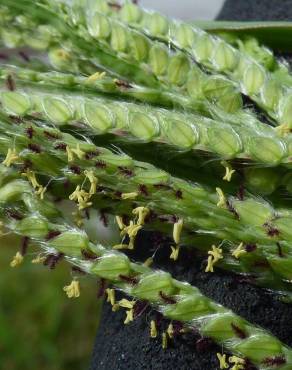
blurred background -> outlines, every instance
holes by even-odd
[[[202,20],[211,19],[215,18],[221,7],[224,1],[225,0],[181,0],[177,1],[161,0],[140,0],[141,5],[147,8],[155,9],[160,11],[167,15],[182,19],[195,20]]]
[[[12,269],[9,264],[19,247],[20,240],[12,236],[0,239],[0,370],[72,370],[88,369],[95,336],[98,325],[98,320],[100,309],[100,302],[96,299],[97,287],[97,282],[88,278],[81,278],[81,298],[74,300],[69,300],[63,291],[63,287],[72,281],[69,267],[63,262],[57,265],[56,269],[51,271],[43,266],[31,265],[29,257],[21,267]],[[141,0],[141,4],[146,7],[156,9],[168,15],[184,19],[214,19],[224,0],[181,0],[177,2],[166,0]]]
[[[86,277],[81,277],[80,283],[82,289],[80,299],[69,300],[63,291],[63,287],[71,282],[72,278],[69,267],[64,261],[58,264],[55,270],[51,270],[41,265],[34,265],[29,261],[36,256],[30,248],[28,255],[22,265],[16,268],[11,268],[9,264],[19,247],[21,241],[12,236],[0,239],[0,370],[79,370],[88,368],[94,339],[98,324],[100,304],[96,297],[97,293],[97,281]]]

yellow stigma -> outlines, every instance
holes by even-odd
[[[220,353],[217,353],[217,357],[219,361],[220,370],[221,369],[227,369],[229,366],[226,361],[226,354],[221,355]]]
[[[143,225],[145,221],[145,219],[149,213],[151,211],[146,207],[141,207],[143,206],[135,208],[132,212],[134,215],[138,216],[137,224],[139,225]]]
[[[66,147],[67,158],[68,162],[72,162],[74,159],[74,154],[68,145]]]
[[[173,247],[175,246],[171,246],[172,253],[171,253],[169,258],[174,260],[175,262],[178,259],[180,248],[179,246]]]
[[[164,332],[163,331],[162,338],[162,347],[164,350],[167,349],[168,342],[167,339],[167,334]]]
[[[14,268],[15,267],[20,266],[18,265],[22,264],[24,257],[19,253],[21,252],[17,252],[16,255],[15,255],[10,263],[10,266]]]
[[[134,319],[133,315],[134,313],[133,309],[129,309],[131,310],[127,310],[126,313],[126,317],[124,323],[125,325],[133,321]]]
[[[80,295],[80,285],[78,280],[72,280],[71,284],[64,287],[63,290],[65,291],[68,298],[78,298]]]
[[[83,159],[85,155],[85,152],[80,149],[80,145],[78,144],[77,143],[76,149],[72,149],[71,147],[71,151],[79,158],[77,159]]]
[[[245,363],[245,360],[236,356],[232,356],[230,357],[229,358],[229,363],[234,364],[230,370],[244,370],[245,366],[244,367]]]
[[[10,165],[17,161],[19,157],[15,149],[13,149],[9,148],[7,152],[7,153],[6,157],[2,163],[4,165],[7,167],[8,167],[12,166]]]
[[[157,336],[157,331],[156,324],[154,320],[151,320],[150,325],[150,337],[152,338],[156,338]]]
[[[237,259],[238,259],[243,255],[247,253],[244,247],[244,244],[242,243],[240,243],[238,247],[234,250],[232,252],[232,256],[233,256]]]
[[[89,194],[91,196],[95,194],[96,193],[96,189],[98,181],[97,177],[95,176],[93,171],[91,170],[85,170],[84,173],[86,177],[89,181],[91,185],[90,187]]]
[[[129,200],[133,199],[136,199],[139,194],[137,193],[139,192],[132,192],[128,193],[123,193],[121,194],[121,198],[124,200],[131,199]]]
[[[116,217],[116,221],[120,230],[123,230],[126,226],[123,221],[123,218],[120,216],[116,216],[115,219]]]
[[[27,171],[21,174],[26,177],[27,177],[27,178],[31,184],[34,189],[36,189],[42,186],[38,183],[38,182],[36,178],[36,176],[34,172],[30,170],[25,170]]]
[[[233,173],[237,172],[236,171],[232,169],[231,165],[225,161],[222,161],[221,164],[225,167],[225,171],[226,171],[224,176],[223,179],[224,180],[230,182],[232,178]]]
[[[180,241],[180,237],[183,226],[183,219],[179,219],[174,225],[173,230],[173,238],[176,244],[179,244]]]
[[[205,272],[214,272],[214,265],[221,259],[223,259],[222,250],[222,249],[213,245],[212,248],[212,250],[208,251],[208,255],[209,253],[207,268],[206,266]]]
[[[40,254],[30,262],[33,264],[42,264],[46,259],[46,257],[45,256],[41,256]]]
[[[43,187],[41,184],[37,190],[36,189],[36,194],[39,195],[41,200],[45,199],[44,198],[44,195],[47,190],[47,187]]]
[[[222,208],[226,208],[226,200],[225,196],[223,192],[220,188],[217,187],[216,189],[217,195],[218,193],[219,200],[217,204],[217,207]]]
[[[172,339],[174,335],[174,330],[173,325],[174,324],[170,323],[167,329],[167,331],[166,331],[170,339]]]
[[[113,289],[107,288],[106,290],[107,298],[107,302],[111,302],[110,303],[113,307],[115,304],[115,290]]]
[[[97,80],[101,79],[106,76],[106,72],[97,72],[93,74],[86,79],[86,82],[90,82],[91,83],[96,81]]]

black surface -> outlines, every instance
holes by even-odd
[[[267,20],[272,21],[290,21],[292,18],[292,4],[291,0],[226,0],[224,5],[221,10],[218,16],[218,19],[223,20],[250,21],[263,21]]]
[[[219,349],[214,345],[208,345],[203,352],[205,342],[200,342],[196,345],[199,338],[196,334],[186,336],[178,335],[170,345],[170,349],[164,351],[161,347],[161,338],[155,339],[149,339],[149,324],[151,319],[156,317],[156,313],[148,309],[130,325],[124,326],[123,322],[125,314],[123,310],[112,314],[110,305],[106,304],[104,310],[100,328],[97,334],[90,370],[170,370],[174,369],[185,370],[215,370],[219,369],[216,354]],[[169,271],[180,280],[186,280],[200,288],[203,293],[254,323],[266,328],[288,345],[292,345],[292,328],[290,324],[292,319],[292,306],[280,302],[269,293],[245,283],[240,283],[233,275],[220,273],[208,274],[204,273],[201,258],[193,252],[191,257],[187,251],[182,251],[178,262],[174,264],[167,257],[170,252],[166,242],[156,257],[156,263]],[[292,1],[288,0],[227,0],[218,18],[226,20],[287,20],[292,19]],[[139,250],[132,257],[143,260],[151,254],[147,249],[151,243],[147,235],[143,239],[143,245],[139,244]],[[168,325],[168,321],[162,321],[160,331]]]
[[[97,334],[91,366],[91,370],[105,370],[109,369],[116,370],[148,369],[163,370],[175,369],[188,370],[218,370],[218,364],[216,353],[222,350],[213,344],[208,345],[204,351],[200,350],[203,339],[195,333],[183,336],[179,335],[171,342],[168,350],[164,351],[161,347],[161,337],[154,339],[150,339],[149,332],[149,324],[152,319],[157,319],[160,323],[160,332],[166,329],[169,323],[167,320],[161,320],[159,314],[149,308],[131,324],[125,326],[123,322],[125,317],[125,310],[112,313],[110,304],[106,303],[102,317],[101,325]],[[156,253],[154,267],[158,267],[171,272],[174,277],[197,286],[204,294],[231,309],[248,320],[265,328],[271,332],[285,343],[292,346],[292,327],[287,325],[292,320],[292,306],[281,302],[268,292],[240,281],[238,277],[231,274],[217,272],[213,274],[207,274],[203,271],[207,262],[193,249],[182,249],[178,260],[175,264],[169,258],[169,243],[164,241]],[[135,251],[130,253],[129,257],[142,262],[153,253],[153,249],[149,250],[149,246],[156,248],[157,235],[140,234]]]

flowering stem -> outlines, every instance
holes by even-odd
[[[288,370],[292,363],[292,350],[263,329],[256,327],[228,309],[216,303],[205,296],[195,287],[172,278],[170,274],[160,270],[156,271],[146,266],[131,262],[126,255],[116,251],[106,249],[102,245],[91,243],[87,235],[79,229],[70,226],[63,221],[59,224],[57,213],[49,219],[39,211],[40,205],[44,201],[33,199],[32,190],[27,181],[23,180],[12,179],[9,169],[5,175],[2,167],[2,172],[0,192],[0,216],[7,228],[12,231],[32,239],[34,243],[41,247],[45,255],[65,255],[67,260],[85,272],[103,279],[109,280],[113,285],[134,299],[132,309],[127,313],[128,323],[134,319],[134,311],[131,312],[136,300],[148,301],[156,309],[162,313],[166,318],[182,322],[186,327],[197,330],[203,335],[211,338],[227,350],[243,358],[251,360],[261,369],[266,369],[267,362],[274,357],[281,358],[281,365],[279,369]],[[79,287],[78,282],[73,286],[69,286],[65,288],[69,296],[79,296]],[[18,211],[20,205],[22,210],[21,220],[12,217],[14,209]],[[6,215],[9,208],[10,216]]]

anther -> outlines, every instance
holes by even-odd
[[[134,320],[134,312],[133,308],[131,309],[126,311],[126,317],[124,321],[125,326],[126,325]]]
[[[167,335],[164,331],[162,334],[162,347],[164,350],[167,349],[168,343],[167,339]]]
[[[238,259],[243,255],[247,253],[246,249],[245,248],[243,243],[240,243],[238,247],[234,250],[232,252],[232,256],[233,256],[237,259]]]
[[[220,369],[227,369],[229,366],[226,361],[226,354],[221,355],[220,353],[217,353],[217,357],[219,361],[219,365]]]
[[[150,325],[150,336],[151,338],[155,338],[157,337],[157,333],[156,322],[153,320],[151,320]]]
[[[65,292],[68,298],[78,298],[80,295],[80,285],[78,280],[74,279],[72,281],[70,285],[64,287],[63,289]]]
[[[183,226],[183,219],[180,219],[176,222],[175,223],[173,229],[173,238],[176,244],[179,244],[180,240],[180,237]]]
[[[212,248],[212,250],[208,251],[208,255],[209,253],[207,268],[206,266],[205,272],[214,272],[214,265],[221,259],[223,259],[222,250],[222,249],[213,245]]]
[[[116,221],[120,230],[123,230],[126,226],[123,221],[123,218],[120,216],[116,216],[115,219],[116,217]]]
[[[134,209],[133,209],[132,213],[137,216],[138,216],[137,225],[143,225],[145,221],[145,219],[149,213],[151,211],[146,207],[144,207],[140,206],[142,207],[138,207]]]
[[[107,288],[105,291],[107,295],[107,302],[109,302],[113,307],[115,303],[115,290],[113,289]]]
[[[84,173],[86,177],[89,181],[91,186],[90,185],[89,195],[91,196],[95,194],[96,193],[96,189],[98,181],[97,177],[95,176],[93,171],[91,170],[85,170]]]
[[[4,165],[7,167],[9,167],[19,159],[19,157],[15,149],[13,149],[9,148],[7,153],[6,157],[2,163]]]
[[[230,182],[232,178],[233,173],[237,172],[236,171],[232,169],[232,168],[229,163],[225,162],[227,161],[223,161],[220,163],[224,166],[225,170],[225,174],[223,178],[223,180],[228,181],[226,182]]]
[[[234,364],[230,370],[244,370],[245,360],[236,356],[233,356],[229,357],[229,363]]]
[[[172,251],[169,258],[175,260],[173,261],[177,261],[179,255],[180,247],[181,246],[171,246],[171,249]]]
[[[226,208],[226,199],[224,194],[222,190],[223,189],[221,189],[217,187],[216,189],[217,195],[218,193],[219,200],[217,204],[217,207],[222,208]]]
[[[17,251],[16,255],[15,255],[10,263],[10,266],[14,268],[15,267],[20,266],[18,265],[22,264],[24,258],[19,251],[18,253]]]
[[[172,323],[170,323],[166,331],[170,339],[172,339],[174,336],[174,328]]]

